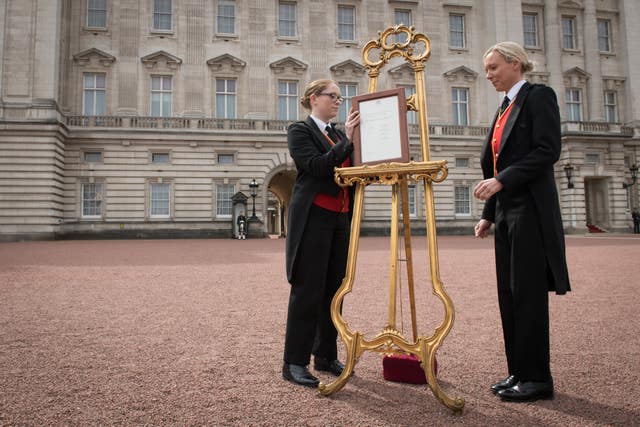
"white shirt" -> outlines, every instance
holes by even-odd
[[[512,88],[508,91],[506,95],[509,99],[510,103],[511,102],[515,99],[521,88],[526,82],[526,80],[522,79],[512,86]]]
[[[310,116],[314,121],[320,130],[327,135],[326,126],[330,126],[330,124],[328,123],[323,122],[323,121],[311,114]]]

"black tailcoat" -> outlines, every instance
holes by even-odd
[[[353,146],[341,130],[335,129],[342,141],[332,146],[312,118],[308,117],[305,121],[299,121],[292,124],[288,130],[288,143],[289,151],[296,165],[297,174],[288,211],[288,222],[286,244],[286,270],[289,283],[293,283],[297,256],[312,202],[318,192],[324,193],[331,196],[337,196],[342,189],[334,182],[334,168],[339,166],[353,153]],[[353,204],[353,187],[350,187],[350,207],[349,211],[351,216]]]
[[[565,294],[570,288],[565,253],[565,241],[553,165],[559,158],[561,151],[561,141],[560,118],[555,91],[544,85],[525,83],[519,91],[504,128],[497,160],[497,179],[505,187],[485,203],[482,218],[495,222],[496,208],[496,198],[526,189],[533,199],[539,220],[545,254],[550,273],[549,282],[549,291],[554,291],[558,294]],[[494,172],[491,142],[492,132],[489,133],[481,151],[481,166],[485,180],[494,177]],[[497,114],[492,125],[492,130],[497,118]]]

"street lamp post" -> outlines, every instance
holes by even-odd
[[[567,188],[571,189],[575,187],[572,181],[572,175],[574,168],[570,163],[566,163],[564,167],[564,171],[567,178]]]
[[[631,166],[630,166],[629,170],[630,170],[632,181],[628,183],[623,182],[623,188],[626,189],[632,186],[636,183],[638,170],[639,169],[637,165],[635,164]]]
[[[259,185],[254,178],[251,182],[249,185],[250,191],[250,196],[251,194],[253,204],[252,209],[252,214],[251,218],[252,220],[256,220],[257,219],[256,215],[255,206],[255,199],[257,195]]]

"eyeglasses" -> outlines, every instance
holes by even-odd
[[[320,93],[317,95],[323,95],[328,96],[331,98],[332,102],[340,102],[340,103],[344,101],[344,99],[342,96],[334,94],[335,93]]]

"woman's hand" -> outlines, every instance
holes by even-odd
[[[353,106],[349,113],[349,115],[345,124],[346,135],[349,140],[352,141],[352,137],[354,132],[355,127],[359,125],[360,120],[359,111],[353,109]]]
[[[486,237],[490,228],[492,224],[491,222],[485,219],[481,219],[476,225],[474,230],[475,232],[475,237],[484,238]]]
[[[481,200],[486,201],[492,197],[496,193],[503,189],[503,184],[499,182],[496,178],[490,178],[482,181],[477,184],[474,190],[474,197],[475,197]]]

